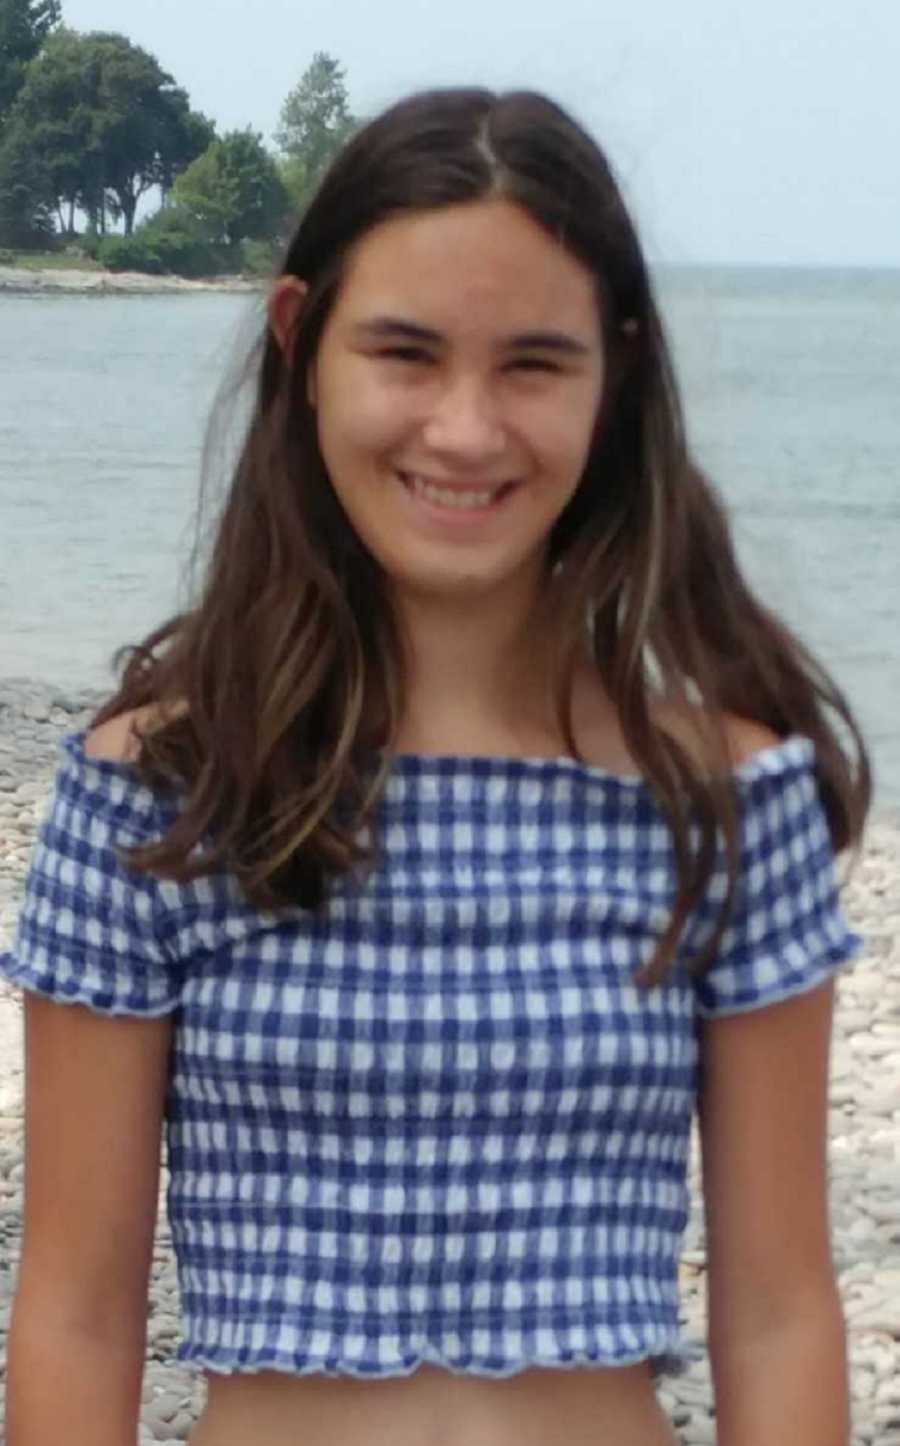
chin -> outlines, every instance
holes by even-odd
[[[405,576],[394,580],[393,585],[397,592],[434,602],[444,602],[455,605],[469,603],[503,593],[506,588],[515,587],[516,579],[515,574],[481,573],[474,571],[441,574],[433,570],[426,574]]]

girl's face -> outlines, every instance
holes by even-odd
[[[533,594],[544,571],[547,536],[579,484],[592,439],[604,382],[603,342],[593,279],[587,269],[552,239],[519,207],[499,198],[390,219],[366,234],[348,256],[347,270],[308,377],[309,398],[317,413],[320,449],[337,496],[356,533],[387,574],[399,596],[474,598],[501,589],[512,598]]]

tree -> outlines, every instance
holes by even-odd
[[[0,0],[0,128],[4,124],[8,111],[24,83],[27,67],[39,53],[49,35],[61,20],[60,0]]]
[[[160,66],[156,58],[120,35],[99,33],[88,37],[98,81],[99,110],[96,144],[101,158],[102,183],[114,214],[123,218],[126,236],[132,234],[138,201],[154,186],[168,192],[177,173],[203,152],[216,135],[213,123],[191,111],[187,95]]]
[[[43,249],[51,245],[55,230],[53,215],[54,193],[52,181],[40,159],[34,155],[27,132],[7,125],[0,143],[0,246],[27,249]]]
[[[297,208],[301,210],[317,186],[330,162],[359,124],[349,110],[344,70],[336,60],[325,52],[317,52],[295,89],[287,97],[281,112],[280,125],[275,140],[283,154],[282,177]]]
[[[305,164],[299,156],[280,157],[277,163],[279,174],[295,214],[302,215],[313,189],[309,181]]]
[[[75,206],[97,190],[92,168],[93,131],[91,110],[86,102],[86,81],[83,65],[83,53],[76,33],[60,28],[49,38],[40,56],[29,64],[24,83],[9,113],[4,131],[8,146],[15,152],[27,143],[34,164],[39,170],[59,212],[64,230],[63,205],[69,206],[69,230],[73,229]]]
[[[161,68],[155,58],[120,35],[104,33],[81,34],[61,27],[49,38],[41,54],[29,65],[26,79],[10,113],[9,125],[27,131],[34,156],[49,175],[58,207],[68,206],[67,230],[73,232],[75,207],[85,210],[94,229],[104,232],[107,211],[124,220],[126,235],[132,232],[138,201],[155,185],[167,191],[176,173],[208,145],[215,131],[211,122],[191,111],[187,96]]]
[[[172,190],[172,202],[200,222],[213,243],[234,247],[247,238],[267,238],[275,234],[289,206],[290,202],[273,159],[265,149],[262,137],[249,129],[232,132],[216,141],[179,176]]]

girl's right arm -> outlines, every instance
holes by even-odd
[[[172,1013],[147,1017],[104,1012],[25,990],[25,1185],[23,1242],[8,1341],[6,1426],[8,1446],[134,1446],[137,1436],[146,1341],[148,1288],[159,1191],[162,1127],[172,1033]],[[127,720],[115,719],[88,736],[85,754],[120,761],[130,756]]]
[[[148,1286],[158,1199],[161,1133],[172,1016],[152,1020],[100,1017],[86,1008],[29,995],[25,999],[26,1096],[25,1210],[22,1252],[8,1342],[6,1446],[134,1446],[137,1435],[146,1340]]]

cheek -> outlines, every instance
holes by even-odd
[[[344,382],[340,387],[320,388],[317,407],[319,437],[325,463],[330,465],[330,459],[368,456],[373,461],[396,445],[410,425],[410,411],[400,403],[400,399],[381,388]]]
[[[533,405],[522,417],[523,435],[530,436],[535,452],[542,456],[548,466],[563,471],[573,470],[579,474],[590,450],[596,422],[597,410],[592,400],[583,402],[574,399],[570,405]]]

